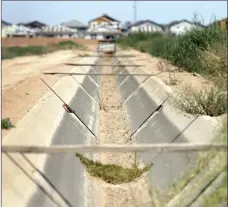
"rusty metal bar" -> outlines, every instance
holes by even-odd
[[[64,101],[52,88],[41,78],[41,79],[48,88],[60,99],[63,103],[67,105]]]
[[[42,74],[49,75],[89,75],[94,76],[92,75],[97,76],[101,75],[114,76],[157,76],[157,74],[147,74],[143,73],[145,74],[140,73],[130,74],[122,74],[106,73],[77,73],[71,72],[73,73],[61,72],[45,72]]]
[[[145,65],[138,65],[134,64],[124,65],[123,64],[119,65],[107,64],[99,64],[101,65],[95,64],[85,64],[77,63],[79,64],[68,63],[64,63],[64,65],[75,66],[102,66],[100,67],[104,66],[108,66],[119,67],[141,67]]]
[[[73,113],[80,121],[87,129],[96,139],[96,136],[92,131],[83,121],[76,113],[76,112],[69,107],[68,104],[66,104],[63,100],[62,98],[61,100],[61,97],[47,84],[41,77],[41,79],[50,90],[65,104],[62,106],[65,106],[69,108],[68,114],[69,113]],[[64,109],[67,111],[65,107]]]

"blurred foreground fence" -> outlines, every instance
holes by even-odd
[[[180,152],[191,151],[206,151],[214,149],[222,151],[227,151],[227,145],[223,143],[211,143],[207,144],[203,143],[164,143],[160,144],[155,144],[133,145],[107,145],[99,146],[77,145],[73,145],[39,146],[20,146],[4,145],[2,146],[2,150],[3,152],[14,153],[20,152],[21,153],[43,153],[47,154],[60,153],[65,153],[86,152],[117,152],[121,153],[130,152],[150,152],[154,151],[159,152],[165,152],[176,151]]]

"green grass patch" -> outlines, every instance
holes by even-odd
[[[64,41],[62,41],[56,44],[56,47],[59,49],[85,49],[85,46],[79,44],[75,42],[68,40]]]
[[[15,57],[27,56],[34,55],[42,55],[59,50],[71,50],[73,49],[84,50],[87,48],[83,45],[81,45],[72,41],[68,40],[64,41],[62,41],[58,43],[45,46],[31,46],[17,47],[19,46],[11,47],[3,47],[2,50],[2,59],[11,59]]]
[[[49,50],[48,46],[30,46],[20,47],[17,46],[13,47],[3,47],[2,50],[2,59],[10,59],[16,57],[32,55],[39,55],[46,54],[50,51]]]
[[[76,156],[79,158],[82,163],[86,168],[88,172],[91,176],[97,177],[107,182],[108,183],[114,184],[118,184],[130,182],[141,176],[144,172],[148,171],[152,165],[153,164],[145,166],[143,169],[139,169],[136,165],[132,168],[124,168],[120,166],[113,164],[103,164],[99,162],[95,162],[90,160],[82,155],[76,152]]]
[[[2,121],[1,125],[2,129],[9,129],[15,127],[11,122],[12,121],[8,118],[4,118],[3,120],[2,118]]]

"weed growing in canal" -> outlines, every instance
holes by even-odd
[[[74,154],[79,158],[82,163],[86,168],[88,172],[91,176],[98,177],[107,182],[108,183],[114,184],[118,184],[130,182],[139,177],[145,172],[149,170],[152,165],[152,164],[146,166],[142,169],[140,169],[136,166],[133,166],[133,168],[124,168],[120,166],[113,164],[103,164],[99,162],[95,162],[89,159],[78,153]]]

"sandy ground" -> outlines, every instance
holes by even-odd
[[[101,89],[100,93],[102,105],[102,109],[100,113],[100,133],[98,145],[107,144],[121,144],[119,145],[131,144],[130,133],[129,129],[125,120],[125,115],[123,109],[120,105],[120,93],[117,88],[116,78],[113,76],[103,76],[101,79]],[[107,164],[116,164],[125,167],[129,168],[133,166],[134,162],[134,158],[132,154],[108,153],[100,153],[100,162]],[[102,71],[105,73],[112,73],[111,67],[107,67]],[[106,64],[104,61],[102,64]]]
[[[130,133],[127,123],[126,116],[123,108],[119,106],[120,102],[120,93],[117,87],[116,77],[112,76],[108,77],[103,76],[101,80],[101,89],[100,94],[102,102],[102,109],[100,113],[100,132],[99,136],[98,145],[109,144],[115,144],[126,145],[131,144]],[[99,179],[93,178],[96,185],[99,190],[98,202],[97,206],[102,207],[127,207],[146,206],[151,207],[152,198],[150,194],[149,187],[149,183],[147,173],[146,173],[141,176],[132,182],[115,185],[107,183]],[[106,164],[116,164],[125,168],[131,168],[135,163],[135,158],[133,153],[100,153],[98,159],[101,163]],[[112,73],[111,67],[106,67],[102,72]],[[102,64],[106,64],[103,61]]]
[[[140,64],[144,65],[143,70],[148,73],[151,73],[156,74],[160,72],[163,72],[157,75],[157,77],[158,77],[165,83],[171,87],[175,92],[179,93],[186,89],[184,87],[189,86],[198,90],[209,86],[211,83],[207,80],[202,77],[198,74],[185,72],[183,69],[179,68],[167,63],[167,61],[161,59],[156,57],[152,57],[152,56],[146,53],[142,53],[138,51],[131,49],[132,50],[124,51],[126,54],[135,55],[135,57],[129,58],[128,57],[129,62],[134,62],[134,64]]]
[[[2,61],[2,118],[10,118],[15,127],[17,123],[49,89],[47,87],[40,79],[41,77],[51,86],[57,82],[62,76],[46,76],[42,75],[42,72],[47,71],[53,71],[66,72],[71,70],[73,66],[67,66],[62,63],[69,63],[73,62],[76,63],[78,58],[82,58],[77,55],[88,53],[88,51],[70,51],[58,51],[53,53],[40,56],[36,56],[22,57]],[[3,137],[11,130],[3,130]]]

